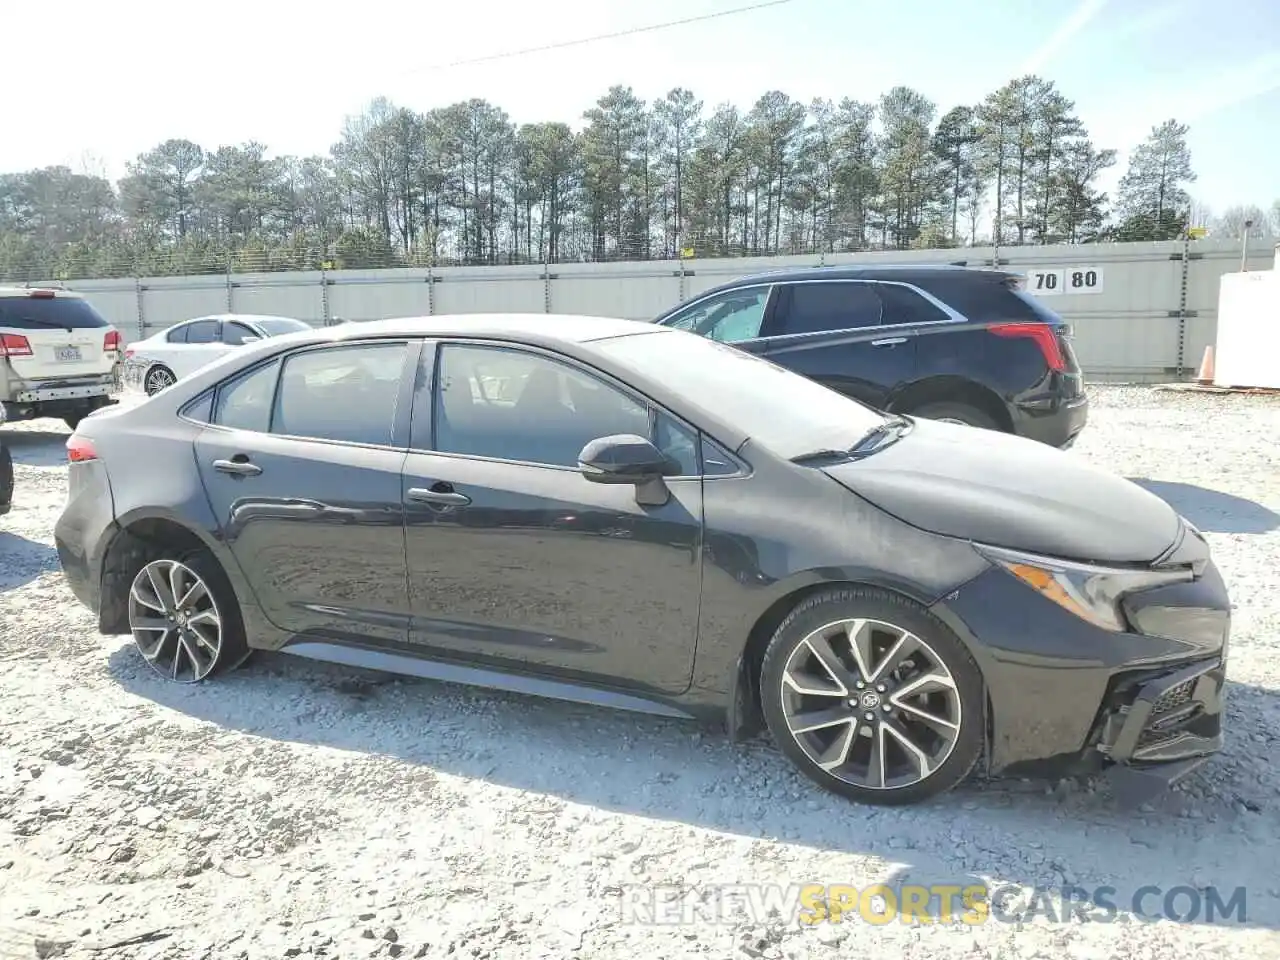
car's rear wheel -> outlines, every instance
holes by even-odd
[[[779,626],[767,648],[761,668],[760,693],[764,716],[775,742],[803,773],[825,788],[859,802],[884,806],[919,802],[953,788],[969,774],[982,753],[984,738],[983,684],[979,668],[960,639],[923,608],[895,594],[869,588],[853,587],[827,590],[805,599]]]
[[[992,430],[1001,429],[993,417],[984,411],[972,405],[957,401],[941,401],[926,404],[912,411],[913,415],[922,418],[977,427]]]
[[[144,381],[144,389],[147,395],[153,395],[173,385],[176,381],[176,376],[169,368],[161,364],[157,364],[147,371]]]
[[[192,683],[201,681],[221,670],[238,665],[248,653],[245,632],[234,592],[220,567],[206,551],[198,550],[171,557],[163,556],[149,561],[136,574],[129,590],[128,619],[134,643],[146,662],[159,674],[175,682]]]

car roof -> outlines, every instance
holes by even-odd
[[[787,268],[747,275],[730,280],[702,292],[663,313],[662,318],[697,299],[737,288],[765,283],[796,282],[819,280],[852,280],[891,281],[926,285],[941,279],[954,279],[966,276],[979,277],[985,280],[996,280],[1020,276],[1005,270],[949,264],[917,264],[843,265]]]
[[[29,297],[38,292],[46,296],[52,295],[60,298],[83,299],[83,293],[58,288],[5,286],[0,285],[0,297]]]
[[[251,322],[259,320],[271,320],[282,319],[306,323],[295,318],[278,315],[261,315],[253,314],[221,313],[219,314],[205,314],[181,321],[173,326],[200,321],[246,321]]]
[[[533,345],[553,346],[569,343],[585,343],[622,336],[668,332],[648,322],[598,316],[545,314],[491,313],[410,317],[342,324],[329,328],[335,339],[406,336],[474,337],[492,339],[509,339]]]

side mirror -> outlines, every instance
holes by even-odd
[[[648,440],[640,436],[623,434],[603,437],[589,442],[579,454],[579,467],[584,477],[593,482],[609,484],[629,484],[637,486],[637,503],[659,506],[667,502],[669,495],[663,477],[679,475],[680,464],[664,454]]]
[[[260,342],[261,338],[257,336],[251,335],[247,335],[242,338],[241,343],[242,345],[251,343]]]

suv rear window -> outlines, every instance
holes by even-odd
[[[946,303],[974,323],[1031,322],[1039,321],[1056,325],[1066,323],[1063,319],[1031,294],[1014,289],[1004,281],[982,275],[968,276],[961,274],[920,284],[934,296]]]
[[[12,329],[60,329],[64,330],[102,328],[110,325],[86,300],[70,297],[41,298],[24,296],[8,297],[0,297],[0,325]]]

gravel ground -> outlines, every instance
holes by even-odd
[[[1280,731],[1280,400],[1164,393],[1144,388],[1098,387],[1093,422],[1075,453],[1149,484],[1207,532],[1237,604],[1230,668],[1229,746],[1196,778],[1137,811],[1119,809],[1099,783],[978,782],[927,806],[891,811],[852,806],[811,787],[765,742],[739,746],[687,724],[266,657],[214,684],[180,689],[153,678],[122,639],[100,637],[61,581],[50,534],[65,495],[62,425],[45,421],[6,428],[17,462],[17,504],[0,531],[0,956],[200,957],[798,957],[1148,958],[1280,956],[1280,770],[1271,751]],[[705,894],[724,884],[868,884],[878,882],[1114,887],[1115,922],[1052,921],[1045,901],[1027,922],[799,925],[791,912],[770,918],[760,910],[713,919],[709,906],[685,924],[625,923],[621,899],[676,884]],[[1135,890],[1147,886],[1245,889],[1247,919],[1137,920],[1129,909]]]

